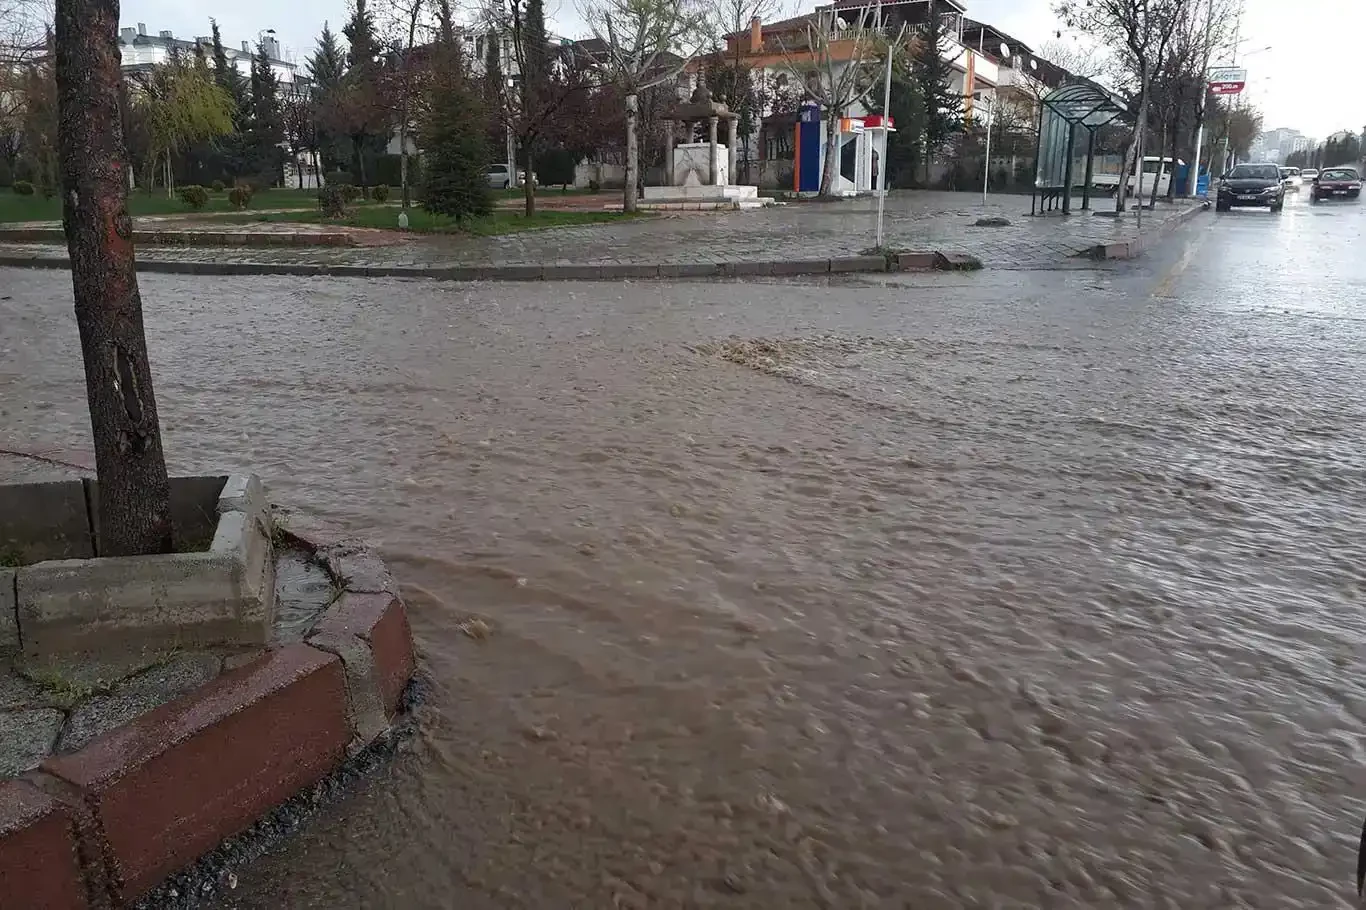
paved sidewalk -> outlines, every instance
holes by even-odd
[[[853,256],[874,246],[876,199],[860,199],[837,202],[802,202],[745,213],[668,215],[606,224],[550,229],[496,237],[412,236],[392,245],[363,248],[220,249],[141,247],[138,254],[143,261],[339,265],[381,268],[444,268],[535,265],[693,264]],[[1028,196],[994,195],[984,207],[978,194],[906,191],[888,196],[885,215],[886,246],[914,250],[970,254],[989,268],[1026,269],[1077,266],[1076,254],[1098,244],[1122,243],[1139,237],[1134,214],[1105,219],[1084,213],[1030,217]],[[1187,201],[1144,214],[1143,236],[1167,231],[1192,205]],[[65,249],[54,245],[10,245],[0,245],[0,256],[65,257]],[[1011,221],[1006,227],[974,227],[975,220],[985,216],[1003,216]]]

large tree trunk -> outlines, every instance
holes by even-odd
[[[1149,103],[1146,76],[1142,80],[1140,92],[1140,101],[1136,119],[1136,127],[1123,156],[1119,187],[1116,196],[1116,212],[1126,211],[1126,201],[1129,191],[1129,176],[1132,170],[1137,174],[1141,174],[1141,162],[1136,162],[1130,157],[1140,155],[1141,137],[1146,127]],[[1140,191],[1141,177],[1135,176],[1135,194]],[[1143,201],[1139,198],[1140,207]]]
[[[535,160],[531,141],[526,141],[523,145],[526,160],[525,175],[523,183],[524,205],[524,213],[527,218],[533,217],[536,213],[536,202],[534,172]]]
[[[82,349],[99,484],[99,536],[101,557],[169,552],[173,546],[168,484],[135,271],[131,220],[127,212],[126,156],[119,117],[120,53],[117,43],[119,0],[57,0],[55,45],[63,215],[71,265],[76,315]]]
[[[623,209],[625,213],[634,213],[638,211],[639,152],[637,138],[638,96],[634,91],[625,97],[626,115],[626,164]]]
[[[819,196],[828,198],[834,196],[837,175],[839,170],[839,157],[836,141],[838,133],[838,127],[839,115],[831,110],[825,122],[826,139],[823,168],[820,186]]]

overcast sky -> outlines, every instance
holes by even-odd
[[[1366,124],[1366,96],[1353,43],[1366,33],[1366,0],[1297,0],[1292,5],[1278,0],[1246,0],[1241,32],[1249,77],[1248,100],[1264,111],[1266,128],[1293,127],[1319,139],[1339,129],[1361,130]],[[293,0],[282,6],[278,0],[237,0],[214,8],[226,42],[236,46],[243,40],[253,41],[261,30],[274,28],[279,39],[303,63],[325,19],[338,31],[347,16],[346,0]],[[968,0],[968,13],[1037,48],[1059,28],[1048,0]],[[123,0],[123,26],[144,22],[151,34],[169,28],[180,38],[209,33],[205,6],[177,0]],[[574,38],[585,34],[574,0],[546,0],[557,32]],[[813,10],[817,0],[808,0],[800,9]],[[1331,34],[1346,40],[1327,40]]]

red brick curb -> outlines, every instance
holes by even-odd
[[[296,522],[285,534],[317,554],[340,581],[350,581],[303,643],[272,648],[254,662],[228,672],[202,688],[139,717],[75,753],[47,759],[36,773],[0,785],[0,907],[10,910],[123,907],[332,772],[390,728],[415,667],[410,626],[393,578],[375,554],[334,532]]]
[[[25,781],[15,780],[0,784],[0,906],[59,908],[88,906],[86,883],[78,856],[78,842],[75,820],[62,804]]]

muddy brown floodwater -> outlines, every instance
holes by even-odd
[[[1222,294],[1176,302],[1079,273],[934,278],[930,287],[699,284],[470,286],[366,281],[143,278],[167,449],[177,470],[257,469],[277,500],[375,538],[403,583],[424,664],[435,683],[413,753],[239,877],[223,908],[1200,908],[1347,908],[1363,803],[1363,584],[1366,478],[1363,321],[1229,304]],[[12,300],[0,303],[0,436],[6,446],[78,451],[89,444],[67,276],[0,271]]]

